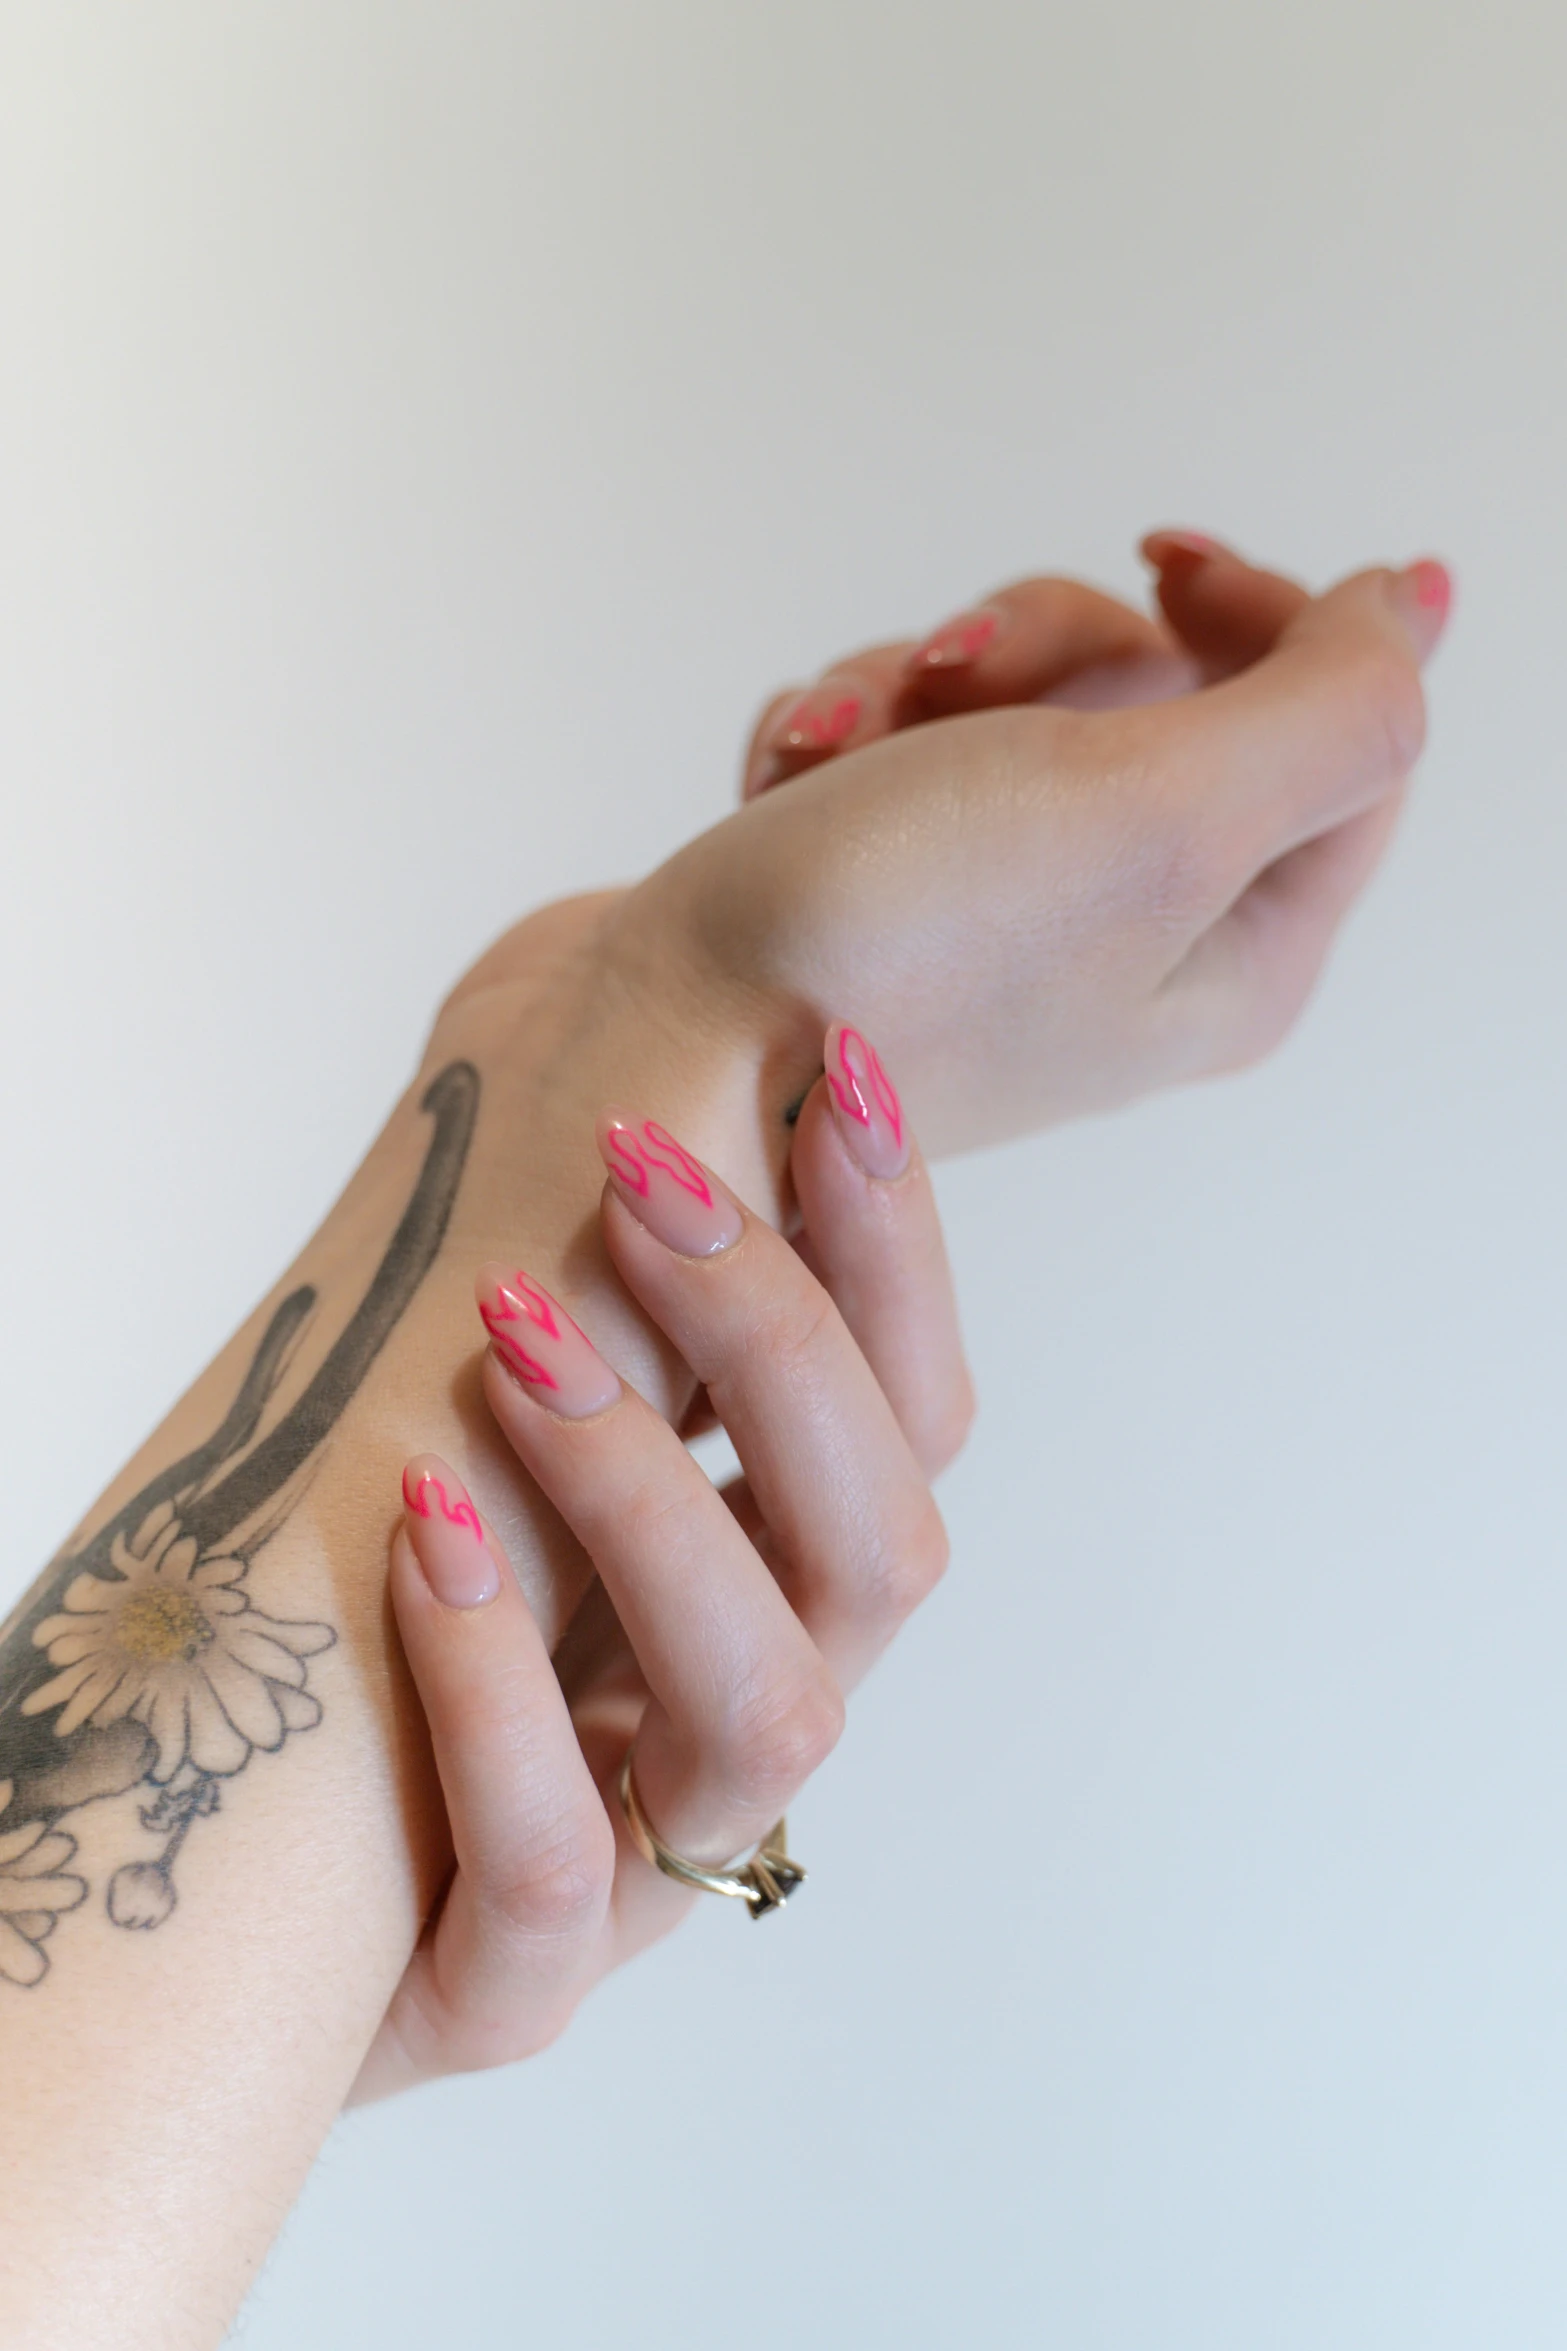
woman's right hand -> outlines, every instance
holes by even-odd
[[[860,1037],[826,1044],[830,1070],[801,1110],[791,1160],[812,1262],[753,1217],[657,1123],[602,1120],[604,1234],[619,1276],[696,1373],[741,1458],[743,1478],[717,1492],[671,1428],[611,1368],[531,1277],[499,1266],[480,1276],[480,1308],[493,1339],[483,1383],[496,1423],[600,1575],[555,1657],[467,1487],[438,1455],[420,1455],[404,1471],[405,1518],[392,1547],[390,1593],[435,1750],[455,1866],[362,2068],[356,2096],[371,2099],[439,2073],[512,2061],[553,2039],[597,1980],[676,1926],[697,1897],[654,1868],[628,1832],[617,1790],[629,1756],[646,1817],[677,1852],[713,1869],[766,1834],[837,1738],[845,1696],[940,1575],[947,1545],[928,1482],[964,1441],[972,1403],[938,1217],[925,1169],[881,1061]]]

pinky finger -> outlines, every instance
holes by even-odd
[[[543,2045],[560,2029],[588,1983],[609,1901],[616,1855],[615,1834],[583,1757],[546,1645],[514,1575],[456,1475],[436,1455],[417,1456],[404,1472],[405,1519],[394,1539],[389,1587],[402,1642],[424,1709],[448,1814],[458,1870],[434,1930],[421,1944],[382,2028],[381,2065],[367,2065],[366,2096],[426,2073],[506,2063]]]

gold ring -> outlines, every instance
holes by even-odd
[[[786,1841],[786,1819],[780,1818],[748,1862],[736,1869],[711,1869],[683,1858],[664,1844],[645,1816],[635,1785],[629,1749],[619,1775],[619,1798],[630,1834],[641,1855],[668,1877],[683,1885],[746,1902],[753,1920],[782,1907],[807,1876],[804,1868],[788,1856]]]

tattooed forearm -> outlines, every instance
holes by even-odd
[[[157,1927],[175,1907],[174,1861],[196,1821],[219,1810],[221,1783],[322,1718],[307,1664],[336,1638],[328,1624],[278,1620],[254,1606],[248,1581],[253,1563],[298,1500],[328,1437],[437,1256],[476,1122],[479,1082],[472,1064],[456,1061],[439,1074],[422,1098],[435,1126],[413,1194],[362,1300],[309,1382],[270,1428],[260,1433],[318,1300],[312,1288],[298,1288],[276,1308],[226,1417],[206,1442],[156,1475],[80,1549],[56,1563],[0,1633],[0,1979],[17,1986],[40,1983],[50,1963],[43,1947],[60,1916],[85,1900],[89,1885],[73,1868],[78,1842],[60,1822],[85,1804],[146,1788],[139,1824],[162,1842],[153,1858],[124,1862],[107,1878],[107,1915],[122,1928]]]

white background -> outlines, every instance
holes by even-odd
[[[437,991],[515,911],[645,866],[722,810],[755,698],[864,636],[914,629],[1017,570],[1066,567],[1132,589],[1134,534],[1159,520],[1219,531],[1318,580],[1368,558],[1449,555],[1461,608],[1433,679],[1434,741],[1407,830],[1299,1036],[1262,1074],[952,1167],[942,1183],[986,1411],[947,1492],[956,1564],[795,1819],[810,1893],[763,1932],[720,1910],[601,1995],[552,2055],[515,2074],[446,2085],[339,2130],[236,2335],[249,2351],[480,2345],[1062,2345],[1066,2351],[1532,2351],[1567,2334],[1567,1622],[1560,1545],[1567,947],[1559,715],[1567,495],[1563,19],[1542,0],[1101,0],[1091,10],[1002,1],[467,0],[6,1],[0,13],[0,524],[5,1018],[1,1046],[6,1598],[295,1249],[402,1083]]]

